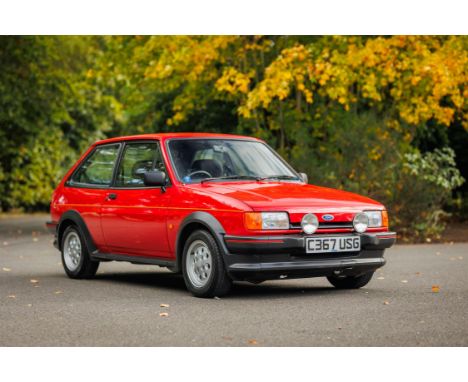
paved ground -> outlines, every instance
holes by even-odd
[[[0,346],[196,346],[468,346],[468,243],[396,246],[387,252],[388,263],[364,289],[353,291],[339,291],[332,288],[325,279],[310,279],[267,282],[257,286],[246,283],[236,285],[230,295],[221,299],[204,300],[192,297],[186,292],[182,278],[157,267],[115,263],[103,263],[95,280],[71,280],[64,275],[57,250],[52,247],[52,237],[42,228],[46,217],[40,216],[0,218]],[[432,291],[433,284],[440,287],[438,294]],[[160,317],[160,312],[168,312],[168,317]],[[169,308],[161,308],[159,304],[169,304]]]

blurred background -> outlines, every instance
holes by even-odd
[[[379,37],[347,36],[31,36],[27,37],[1,36],[0,41],[0,214],[47,211],[51,193],[65,172],[92,142],[106,137],[155,132],[199,131],[244,134],[264,139],[298,170],[308,174],[310,183],[347,190],[370,196],[385,204],[389,210],[391,228],[399,232],[402,240],[413,242],[439,240],[446,227],[456,227],[457,236],[468,237],[468,121],[466,114],[468,106],[468,38],[464,36],[393,36]]]

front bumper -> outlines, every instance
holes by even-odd
[[[316,277],[333,275],[351,275],[356,276],[376,269],[386,264],[383,255],[385,249],[390,247],[396,242],[396,233],[392,232],[376,233],[361,234],[361,250],[354,252],[346,252],[315,254],[307,254],[305,250],[305,236],[301,235],[246,237],[225,236],[224,239],[228,254],[224,257],[227,269],[233,279],[242,280],[262,280],[289,277],[288,278]],[[339,236],[340,234],[321,236]]]

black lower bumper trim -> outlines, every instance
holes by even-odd
[[[46,227],[49,231],[51,234],[55,234],[57,229],[58,223],[49,221],[45,223]]]
[[[304,269],[302,270],[311,269],[317,270],[324,269],[337,269],[353,267],[382,267],[385,263],[385,259],[381,258],[363,258],[361,259],[335,259],[325,260],[303,261],[276,262],[256,263],[235,263],[229,266],[229,270],[234,271],[264,271],[291,270]]]
[[[50,221],[49,221],[45,223],[46,227],[49,231],[50,233],[54,235],[54,239],[53,244],[55,248],[59,249],[58,241],[57,236],[57,231],[58,223]]]

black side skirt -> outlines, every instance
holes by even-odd
[[[176,261],[169,260],[161,258],[152,257],[134,256],[107,253],[103,253],[96,251],[91,254],[91,259],[99,261],[101,260],[114,261],[124,261],[129,262],[135,264],[140,264],[157,265],[163,267],[174,268],[176,265]]]

